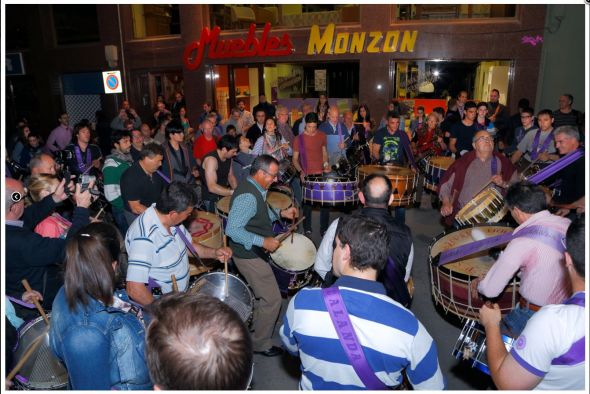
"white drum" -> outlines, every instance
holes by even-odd
[[[280,289],[283,294],[287,293],[290,290],[297,290],[308,284],[311,278],[313,265],[316,257],[317,250],[313,242],[302,234],[293,233],[293,241],[291,244],[291,235],[282,241],[281,245],[275,252],[271,254],[271,264]]]

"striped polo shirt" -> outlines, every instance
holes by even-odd
[[[423,326],[410,311],[385,295],[385,289],[381,283],[343,275],[335,284],[339,289],[367,361],[379,380],[389,387],[395,387],[403,381],[402,371],[405,369],[408,379],[415,389],[436,390],[444,389],[446,384],[438,362],[436,346],[432,338]],[[300,357],[302,373],[299,389],[310,390],[357,390],[366,389],[348,360],[326,308],[319,288],[303,288],[295,295],[289,304],[280,333],[282,341],[290,353]]]
[[[184,291],[188,288],[189,272],[188,257],[186,247],[175,227],[170,228],[170,233],[161,223],[156,213],[154,203],[149,208],[136,218],[127,231],[125,239],[125,244],[128,255],[128,262],[127,281],[142,283],[148,283],[148,277],[153,278],[161,287],[163,293],[169,293],[172,289],[171,274],[175,275],[179,290]],[[191,235],[184,226],[178,226],[190,241]]]

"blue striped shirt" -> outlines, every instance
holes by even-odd
[[[244,228],[248,223],[256,214],[257,205],[255,196],[249,193],[244,193],[234,199],[228,215],[228,219],[225,231],[227,235],[235,242],[244,246],[246,250],[251,250],[252,246],[256,246],[263,247],[264,237],[249,231]],[[249,176],[245,181],[252,183],[261,194],[266,202],[267,191],[261,187],[261,186]],[[269,205],[268,212],[272,222],[280,219],[280,209],[272,209]]]
[[[411,312],[385,295],[385,289],[381,283],[343,275],[335,284],[339,288],[355,331],[370,367],[384,384],[392,388],[402,383],[404,369],[413,389],[440,390],[445,388],[446,384],[439,365],[436,346],[431,336]],[[302,376],[300,382],[300,389],[309,390],[361,390],[365,387],[348,360],[326,308],[319,288],[304,288],[295,295],[289,304],[280,333],[283,342],[289,352],[300,357],[302,366]]]
[[[162,224],[156,212],[154,204],[136,218],[127,231],[125,239],[125,244],[128,255],[128,262],[127,281],[142,283],[148,283],[148,278],[152,277],[161,287],[163,293],[169,293],[172,289],[171,274],[175,275],[179,290],[184,291],[188,288],[189,274],[188,256],[185,243],[177,233],[177,227],[171,227],[169,232]],[[178,226],[190,241],[191,235],[184,226]]]

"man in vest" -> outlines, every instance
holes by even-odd
[[[508,189],[505,200],[514,219],[519,225],[514,232],[515,238],[510,241],[501,255],[484,277],[472,282],[479,283],[477,289],[480,293],[489,298],[494,298],[501,294],[506,286],[516,273],[520,272],[520,302],[503,320],[503,328],[515,338],[520,334],[529,318],[544,305],[561,303],[568,295],[567,278],[563,262],[563,247],[560,241],[565,236],[570,220],[550,213],[547,209],[547,200],[544,192],[539,186],[524,182],[519,182]]]
[[[217,149],[207,154],[203,159],[203,164],[200,170],[201,173],[203,200],[208,211],[214,213],[216,208],[216,202],[223,197],[232,195],[237,186],[237,181],[233,173],[232,166],[232,158],[237,155],[238,143],[236,138],[230,135],[226,135],[221,138],[217,144]]]
[[[279,217],[293,219],[298,216],[298,210],[293,207],[282,210],[271,208],[266,203],[267,190],[273,182],[276,182],[279,171],[279,163],[270,155],[261,155],[255,159],[250,170],[250,176],[240,184],[231,197],[226,232],[229,238],[229,244],[233,252],[235,265],[253,289],[255,297],[260,300],[254,312],[253,326],[254,330],[252,336],[254,352],[269,357],[277,356],[282,354],[282,348],[272,345],[272,338],[275,325],[281,309],[281,295],[271,267],[266,260],[265,250],[272,253],[280,247],[280,242],[273,237],[272,222]]]

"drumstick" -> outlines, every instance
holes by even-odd
[[[174,292],[178,292],[178,287],[175,275],[173,274],[171,275],[172,285],[172,289]]]
[[[291,226],[288,229],[286,233],[280,234],[274,237],[280,242],[281,242],[291,235],[291,234],[296,228],[305,218],[306,217],[303,217]]]
[[[37,299],[33,297],[33,302],[36,307],[43,318],[47,326],[48,325],[49,327],[49,320],[44,310]],[[22,283],[26,290],[27,291],[31,292],[33,291],[28,282],[27,279],[22,279],[21,283]]]
[[[101,215],[104,210],[104,206],[102,207],[101,208],[97,214],[91,221],[96,221],[100,215]]]
[[[224,271],[225,281],[224,298],[227,299],[228,297],[228,261],[227,257],[224,257]],[[223,240],[223,246],[227,248],[227,237],[228,236],[224,235]]]
[[[13,379],[19,371],[42,343],[45,336],[48,332],[48,328],[47,328],[36,338],[35,338],[22,357],[6,377],[6,380],[9,381]]]

